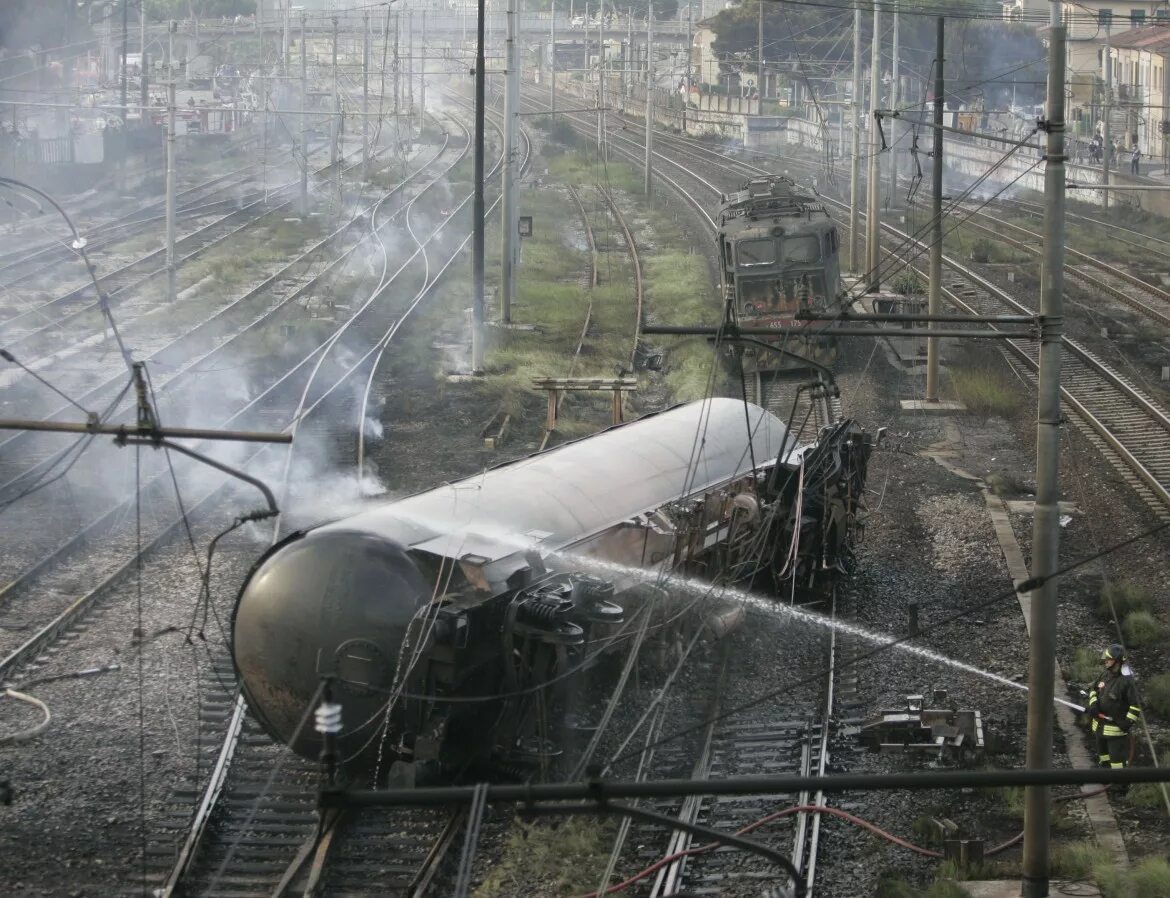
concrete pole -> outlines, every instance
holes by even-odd
[[[407,10],[407,48],[406,57],[407,73],[406,77],[407,105],[406,119],[408,140],[413,138],[413,128],[412,121],[414,106],[414,54],[413,31],[413,10]]]
[[[597,9],[597,139],[598,147],[601,152],[601,159],[606,161],[610,160],[610,142],[605,131],[605,91],[609,84],[607,76],[608,62],[605,57],[605,0],[600,0]]]
[[[420,89],[419,100],[419,123],[420,137],[423,127],[423,117],[425,112],[426,62],[427,57],[426,48],[426,9],[421,11],[421,24],[419,66],[419,85]]]
[[[258,101],[260,108],[261,142],[261,151],[264,155],[262,162],[266,164],[267,140],[267,93],[264,75],[265,62],[264,53],[265,40],[264,17],[263,13],[267,0],[258,0],[256,17],[258,48],[258,66],[257,77]],[[265,181],[265,193],[267,198],[266,179],[266,166],[262,163],[262,177]]]
[[[550,28],[549,101],[551,114],[555,116],[556,110],[556,6],[554,2],[551,6]]]
[[[686,48],[685,83],[685,90],[682,114],[682,132],[685,137],[687,133],[687,114],[691,89],[691,71],[693,52],[693,3],[688,3],[687,38]]]
[[[362,63],[363,92],[362,111],[362,160],[361,179],[364,184],[367,179],[370,152],[369,141],[369,68],[370,46],[369,14],[365,13],[363,17],[363,40]]]
[[[485,57],[485,0],[478,0],[477,39],[475,73],[475,112],[473,190],[473,313],[471,365],[472,372],[483,371],[484,281],[484,234],[485,228],[484,173]]]
[[[861,274],[859,205],[860,201],[861,106],[862,75],[861,64],[861,12],[858,7],[854,12],[853,40],[852,99],[852,146],[850,179],[849,254],[849,269],[856,274]]]
[[[1062,345],[1065,188],[1064,124],[1065,28],[1058,26],[1050,30],[1050,67],[1047,108],[1049,112],[1045,177],[1044,266],[1041,288],[1041,321],[1036,463],[1036,496],[1033,533],[1032,577],[1049,577],[1057,570],[1059,541],[1059,471],[1061,406],[1060,375]],[[1031,592],[1028,721],[1026,768],[1031,771],[1047,770],[1052,766],[1056,629],[1057,580],[1048,580]],[[1050,789],[1040,785],[1025,788],[1025,809],[1022,895],[1026,898],[1045,898],[1049,893]]]
[[[290,62],[289,57],[291,48],[290,44],[291,22],[291,0],[283,0],[284,4],[284,18],[282,36],[282,47],[281,64],[282,72],[287,74]]]
[[[893,17],[892,58],[892,77],[889,104],[892,109],[898,109],[900,97],[900,18],[897,0],[895,0]],[[901,127],[899,118],[892,118],[890,122],[890,196],[891,204],[896,204],[898,195],[898,161],[899,155],[898,140]]]
[[[1102,74],[1104,85],[1102,99],[1103,116],[1102,131],[1102,184],[1107,186],[1110,182],[1110,167],[1112,147],[1111,126],[1112,96],[1112,68],[1110,38],[1111,21],[1105,24],[1105,41],[1102,59]],[[1106,190],[1102,192],[1102,209],[1108,209],[1110,204],[1110,191]]]
[[[166,165],[165,184],[166,195],[165,208],[166,266],[167,276],[167,297],[169,302],[174,303],[177,298],[177,292],[175,258],[175,152],[176,106],[176,86],[174,62],[174,37],[177,26],[176,21],[170,21],[168,27],[168,50],[167,59],[168,71],[167,94],[168,98],[167,115]]]
[[[516,196],[516,150],[515,115],[518,105],[519,80],[517,76],[517,0],[508,0],[506,15],[504,98],[504,156],[502,169],[501,234],[501,316],[504,324],[511,324],[511,307],[515,294],[515,282],[516,244],[518,237],[518,226]]]
[[[140,106],[145,107],[149,106],[149,96],[146,46],[147,34],[146,29],[145,2],[140,2],[139,6],[140,12],[139,20],[140,32],[140,77],[141,97]],[[144,107],[142,114],[142,123],[144,127],[147,122],[147,113]]]
[[[339,20],[335,15],[332,19],[333,32],[332,47],[332,102],[334,109],[338,116],[332,129],[330,161],[333,166],[337,167],[340,111],[339,102],[338,75],[338,34]]]
[[[941,292],[943,245],[943,224],[942,209],[944,133],[942,129],[944,118],[944,51],[945,21],[941,16],[937,22],[933,116],[934,120],[932,171],[932,234],[929,259],[928,315],[934,316],[942,314],[942,297]],[[927,362],[926,401],[937,402],[939,398],[939,338],[930,336],[927,340]]]
[[[1162,124],[1159,129],[1161,148],[1161,154],[1163,161],[1163,174],[1170,174],[1170,134],[1163,133],[1161,129],[1170,118],[1170,110],[1164,108],[1159,111],[1159,119]],[[1162,63],[1163,83],[1161,87],[1164,104],[1167,98],[1170,98],[1170,53],[1164,52],[1160,57]]]
[[[873,36],[871,48],[870,81],[870,113],[869,170],[868,179],[866,276],[868,292],[880,292],[880,190],[881,174],[880,157],[881,139],[877,120],[874,114],[880,105],[881,71],[881,3],[875,0],[873,14]]]
[[[127,58],[128,54],[128,0],[122,0],[122,34],[121,57],[121,118],[123,126],[123,140],[125,136],[125,126],[127,119],[128,110],[127,106],[128,100],[127,94],[128,86]],[[125,154],[123,154],[123,165],[125,158]]]
[[[653,9],[652,4],[648,4],[647,17],[646,64],[645,84],[646,88],[645,102],[644,169],[644,192],[649,198],[652,184],[651,173],[653,135],[653,115],[652,104],[653,82],[652,70],[653,52]]]
[[[760,100],[762,100],[764,87],[764,50],[763,35],[764,5],[763,0],[758,0],[757,45],[757,82],[756,86]],[[758,111],[762,113],[762,103],[758,107]]]
[[[402,89],[400,47],[400,13],[394,13],[394,52],[393,75],[394,106],[395,122],[395,132],[397,133],[400,129],[399,117],[401,109],[401,102],[403,94]]]
[[[299,130],[301,165],[300,214],[304,219],[308,213],[308,152],[306,108],[307,88],[307,52],[306,29],[306,14],[302,12],[300,40],[301,48],[301,69],[300,126]]]

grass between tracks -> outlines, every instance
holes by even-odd
[[[601,873],[607,865],[616,830],[614,822],[585,818],[571,817],[556,825],[516,821],[505,843],[501,854],[482,883],[473,893],[476,898],[510,898],[517,895],[545,896],[576,895],[588,892],[597,888]]]
[[[621,207],[638,243],[646,288],[643,312],[644,320],[677,324],[715,324],[721,313],[704,256],[692,254],[692,238],[668,210],[652,208],[640,200],[640,173],[618,162],[599,163],[592,155],[548,141],[534,166],[542,186],[525,188],[521,195],[522,213],[534,216],[534,237],[523,240],[512,314],[515,329],[492,328],[488,333],[485,357],[486,376],[479,388],[514,413],[523,406],[522,395],[534,393],[532,378],[546,376],[613,377],[629,370],[636,320],[635,273],[619,225],[608,213],[599,186],[609,190]],[[685,401],[705,395],[712,362],[712,352],[703,340],[678,340],[648,353],[662,355],[662,376],[656,379],[674,401]],[[609,416],[609,394],[574,394],[564,407],[557,429],[566,437],[591,432]],[[580,213],[566,186],[576,186],[598,245],[599,284],[589,287],[591,256]],[[489,318],[498,317],[499,263],[490,252],[488,270]],[[572,359],[591,305],[590,322],[580,354]],[[650,373],[637,371],[640,390],[651,383]],[[489,230],[489,247],[498,246]]]

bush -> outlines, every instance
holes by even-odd
[[[1144,689],[1145,698],[1148,708],[1164,718],[1170,719],[1170,673],[1163,673],[1150,678]]]
[[[1170,862],[1161,857],[1147,857],[1138,864],[1131,877],[1133,886],[1131,894],[1136,898],[1167,898],[1170,894]]]
[[[1162,635],[1163,628],[1149,611],[1134,611],[1125,616],[1122,626],[1122,629],[1127,645],[1132,646],[1148,645],[1159,641]]]
[[[1095,681],[1102,668],[1100,660],[1100,650],[1095,648],[1082,646],[1076,649],[1073,660],[1066,666],[1062,668],[1066,681],[1081,684],[1087,684]]]
[[[970,254],[972,262],[981,263],[985,263],[989,262],[994,248],[993,242],[985,238],[981,238],[974,241],[972,245]]]
[[[1125,796],[1125,801],[1132,806],[1146,808],[1159,808],[1164,806],[1165,802],[1162,790],[1162,784],[1156,783],[1135,783],[1130,786]]]
[[[1051,852],[1051,871],[1054,877],[1069,880],[1086,878],[1098,867],[1109,862],[1109,853],[1091,841],[1054,845]]]
[[[1027,493],[1027,486],[1024,481],[1011,472],[990,474],[986,479],[988,486],[993,494],[997,496],[1012,496]]]
[[[1150,611],[1152,607],[1152,596],[1148,590],[1139,584],[1126,580],[1106,583],[1102,590],[1097,609],[1098,614],[1107,621],[1115,618],[1120,621],[1133,612],[1138,611]]]
[[[951,379],[958,396],[970,412],[984,417],[993,416],[1012,418],[1019,414],[1025,402],[1024,386],[1001,366],[980,366],[956,367],[951,370]]]
[[[906,270],[893,279],[891,286],[892,291],[901,295],[912,296],[924,295],[926,291],[926,286],[918,275],[914,271]]]

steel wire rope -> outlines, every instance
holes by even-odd
[[[15,193],[22,191],[33,194],[43,199],[55,208],[65,220],[74,238],[71,248],[75,250],[80,257],[93,284],[96,292],[100,310],[110,327],[127,368],[132,370],[133,364],[129,353],[124,344],[116,322],[109,307],[108,296],[102,289],[96,275],[96,268],[89,258],[86,249],[86,241],[77,230],[72,220],[61,205],[49,194],[32,185],[14,178],[0,176],[0,186],[4,186]]]
[[[12,505],[35,492],[66,476],[96,437],[96,434],[84,434],[50,460],[47,467],[41,471],[36,482],[22,492],[0,504],[0,514]],[[113,413],[132,385],[132,380],[127,380],[123,387],[103,413],[99,414],[97,420],[101,423],[105,423]],[[49,477],[52,467],[70,455],[75,449],[79,452],[67,463],[64,469]],[[10,484],[18,483],[27,473],[11,480]]]

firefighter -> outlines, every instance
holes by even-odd
[[[1113,644],[1103,651],[1101,659],[1106,668],[1091,689],[1087,708],[1097,743],[1099,764],[1103,767],[1118,769],[1126,767],[1129,759],[1130,730],[1140,716],[1136,689],[1132,678],[1122,670],[1127,658],[1123,645]]]

